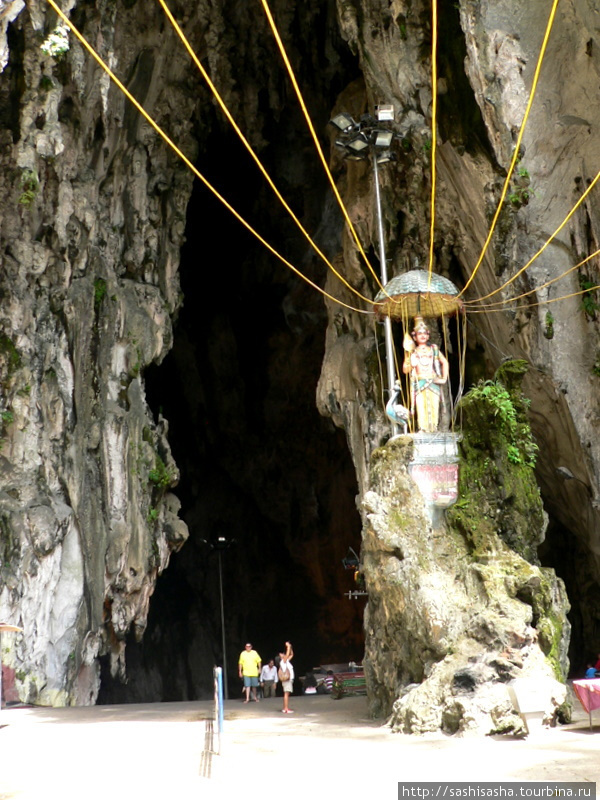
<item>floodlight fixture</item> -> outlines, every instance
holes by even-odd
[[[346,147],[353,153],[359,153],[365,150],[369,147],[369,143],[367,137],[363,133],[359,133],[359,134],[351,139],[346,143]]]
[[[348,113],[342,112],[334,116],[330,121],[331,124],[338,128],[342,132],[346,133],[353,129],[356,125],[356,123],[352,117]]]
[[[394,104],[380,104],[375,107],[376,114],[378,121],[394,121]]]
[[[373,128],[377,126],[377,121],[373,115],[369,113],[364,113],[366,114],[361,115],[359,123],[361,130],[364,128]]]
[[[388,149],[383,151],[382,153],[376,155],[376,161],[379,165],[398,160],[397,159],[396,155]]]
[[[214,537],[210,543],[211,548],[216,551],[220,551],[228,549],[231,545],[235,543],[235,540],[222,535],[218,535]]]
[[[394,135],[393,131],[391,131],[380,129],[376,129],[374,132],[374,143],[375,147],[388,148],[391,146],[393,139]]]

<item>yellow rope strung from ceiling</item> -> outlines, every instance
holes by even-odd
[[[515,275],[495,290],[482,297],[469,302],[475,303],[482,302],[501,291],[519,277],[542,253],[564,227],[595,186],[600,178],[600,170],[582,195],[566,216],[563,221],[534,255]]]
[[[559,297],[532,303],[516,306],[510,309],[512,311],[514,310],[529,309],[561,301],[586,294],[593,291],[600,289],[600,283],[575,292]],[[476,309],[469,310],[469,314],[502,312],[506,312],[506,309],[502,308],[491,308],[484,307]]]
[[[365,252],[340,195],[324,155],[307,108],[283,43],[268,4],[266,0],[261,0],[262,5],[286,67],[317,150],[318,154],[341,210],[361,254],[368,268],[380,289],[384,289]]]
[[[497,306],[507,305],[544,289],[565,277],[572,272],[585,264],[596,256],[600,255],[600,249],[597,249],[580,262],[569,268],[557,276],[549,280],[543,284],[521,294],[509,299],[498,301],[480,306],[478,308],[490,309]],[[468,306],[479,301],[465,301],[465,305]]]
[[[197,56],[184,33],[172,14],[164,0],[158,0],[171,24],[187,50],[212,92],[218,104],[275,194],[311,246],[340,281],[358,297],[367,303],[372,304],[372,299],[366,297],[354,288],[335,268],[311,237],[289,205],[279,191],[262,163],[236,122],[216,87]]]
[[[431,275],[433,271],[434,239],[435,213],[436,169],[437,138],[436,134],[437,114],[437,35],[438,31],[437,18],[437,0],[432,0],[432,51],[431,55],[432,73],[432,109],[431,132],[431,178],[430,229],[429,260],[428,270],[429,272],[429,285],[431,281]]]
[[[332,296],[312,281],[288,261],[269,244],[224,198],[199,171],[145,110],[110,69],[76,27],[61,10],[53,0],[47,0],[48,3],[112,80],[152,127],[163,139],[196,176],[212,193],[235,217],[247,230],[251,233],[274,255],[291,270],[323,295],[335,303],[358,313],[369,314],[373,312],[356,308]]]
[[[498,205],[491,224],[489,232],[477,262],[467,282],[459,294],[459,298],[465,292],[473,280],[484,258],[494,232],[496,224],[502,209],[508,189],[511,177],[520,154],[520,148],[524,132],[535,94],[542,64],[559,0],[554,0],[547,25],[542,45],[536,66],[529,98],[519,132],[513,155]]]

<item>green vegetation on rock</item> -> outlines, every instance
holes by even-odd
[[[175,477],[165,464],[161,457],[157,455],[154,468],[148,472],[148,477],[150,482],[159,488],[166,488],[172,485],[175,481]]]
[[[579,276],[580,286],[584,293],[582,294],[581,301],[581,307],[585,314],[590,319],[596,319],[596,313],[600,310],[600,306],[596,299],[597,295],[595,289],[597,284],[586,275],[583,274]]]
[[[107,289],[107,285],[105,279],[99,278],[94,281],[94,306],[96,309],[101,305],[102,301],[106,295]]]
[[[0,334],[0,362],[4,359],[7,363],[8,376],[21,365],[21,357],[16,348],[12,340],[4,334]]]
[[[39,179],[37,174],[34,170],[28,169],[23,169],[20,180],[21,188],[21,194],[18,201],[20,205],[30,208],[35,200],[39,189]]]
[[[501,366],[493,381],[480,382],[464,397],[459,406],[463,435],[460,445],[459,501],[448,512],[449,523],[463,533],[475,554],[484,553],[493,547],[489,538],[496,533],[512,549],[528,561],[537,563],[537,546],[543,531],[544,517],[541,499],[533,471],[537,450],[527,418],[528,404],[520,388],[521,380],[527,369],[527,362],[516,359]]]
[[[546,523],[541,498],[534,474],[536,448],[527,418],[528,402],[521,392],[521,381],[528,368],[527,362],[515,359],[500,366],[493,381],[480,382],[460,402],[463,436],[460,446],[459,500],[447,513],[448,524],[465,538],[473,560],[481,563],[488,594],[495,591],[494,582],[499,580],[508,590],[509,596],[530,606],[532,610],[531,624],[537,631],[539,645],[559,680],[565,680],[566,639],[569,627],[563,612],[568,605],[561,582],[556,579],[553,571],[538,566],[537,546],[543,535]],[[499,538],[509,549],[502,552]]]

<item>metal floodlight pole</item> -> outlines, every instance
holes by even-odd
[[[381,278],[382,284],[385,288],[388,282],[384,232],[383,227],[380,189],[377,157],[377,153],[372,148],[371,154],[373,166],[379,241],[379,254],[381,269]],[[384,321],[385,343],[389,397],[392,397],[396,378],[393,345],[391,318],[387,314]],[[392,434],[398,433],[398,426],[392,423]]]
[[[219,574],[220,605],[222,636],[223,666],[223,687],[225,700],[228,700],[227,664],[226,651],[225,623],[223,589],[222,566],[222,549],[217,549],[218,558]]]
[[[376,107],[377,120],[369,114],[363,115],[357,124],[347,112],[338,113],[330,122],[342,133],[343,138],[336,140],[336,145],[345,149],[346,156],[354,160],[362,160],[369,151],[373,164],[379,244],[379,255],[381,267],[381,279],[382,287],[386,286],[388,282],[378,166],[378,157],[386,153],[388,161],[394,159],[387,148],[391,146],[394,135],[390,129],[378,127],[378,122],[394,121],[394,106],[390,104],[381,104]],[[393,396],[396,377],[391,320],[390,316],[386,316],[384,322],[385,344],[389,398]],[[392,422],[392,435],[399,433],[399,426]]]

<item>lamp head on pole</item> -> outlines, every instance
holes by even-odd
[[[382,148],[388,148],[391,146],[394,136],[393,131],[389,130],[379,129],[374,130],[374,139],[373,143],[375,147]]]
[[[350,114],[343,112],[338,113],[329,122],[342,133],[341,137],[335,140],[335,145],[345,151],[344,155],[349,160],[363,160],[371,151],[377,164],[384,164],[396,160],[396,155],[391,151],[394,139],[399,137],[392,129],[387,127],[385,123],[394,121],[394,105],[378,105],[376,109],[376,117],[368,113],[362,115],[357,123]]]
[[[345,134],[349,132],[356,127],[357,124],[351,116],[345,112],[341,112],[333,117],[329,122]]]
[[[395,109],[393,104],[380,104],[375,106],[375,110],[378,121],[394,121]]]
[[[347,141],[345,146],[350,152],[354,154],[361,153],[367,150],[369,146],[369,141],[366,135],[361,132]]]
[[[388,149],[380,154],[376,155],[376,160],[377,164],[384,164],[393,161],[397,160],[397,156]]]

